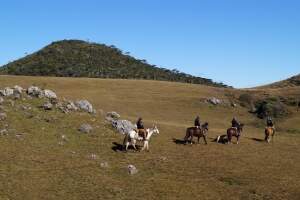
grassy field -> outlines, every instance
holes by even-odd
[[[244,91],[216,88],[206,86],[155,81],[95,79],[0,76],[0,87],[19,85],[25,88],[33,84],[55,91],[60,98],[89,100],[98,111],[95,116],[84,113],[64,114],[55,110],[46,112],[37,107],[45,101],[40,99],[28,100],[17,100],[12,108],[7,102],[4,107],[9,119],[0,123],[0,127],[9,124],[9,135],[0,137],[0,199],[215,199],[300,199],[300,114],[295,111],[287,118],[276,122],[280,130],[271,144],[263,142],[263,123],[243,107],[215,106],[201,102],[200,99],[213,96],[224,99],[230,94],[239,94]],[[124,153],[116,150],[123,141],[123,137],[113,131],[109,125],[105,123],[103,116],[107,111],[116,111],[125,119],[135,121],[140,115],[144,118],[146,126],[158,125],[161,134],[153,137],[150,143],[150,152],[132,152]],[[193,124],[193,120],[199,113],[201,120],[209,123],[209,142],[207,146],[202,143],[195,145],[182,145],[179,141],[184,137],[185,129]],[[239,144],[226,145],[213,142],[214,137],[225,133],[233,116],[237,116],[246,126]],[[299,95],[299,88],[277,89],[251,89],[252,92],[286,95]],[[81,134],[77,130],[82,123],[89,123],[95,128],[91,134]],[[134,175],[128,175],[127,164],[134,164],[140,171]],[[21,110],[23,105],[32,106],[30,111]],[[101,162],[107,162],[109,167],[101,168]],[[67,141],[62,140],[61,135],[67,136]],[[90,158],[92,154],[96,155],[95,159]]]

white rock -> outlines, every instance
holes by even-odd
[[[7,114],[5,113],[0,113],[0,121],[4,121],[7,117]]]
[[[137,168],[133,165],[128,165],[127,169],[128,167],[128,172],[130,175],[134,175],[134,174],[138,173],[138,172]]]
[[[13,87],[14,93],[15,94],[22,94],[23,90],[23,88],[17,85]]]
[[[12,96],[14,92],[14,90],[8,87],[4,88],[4,90],[0,90],[0,95],[5,96]]]
[[[51,99],[57,99],[57,95],[52,91],[47,89],[43,91],[44,97]]]
[[[221,100],[214,97],[207,99],[208,102],[214,105],[217,105],[222,103],[222,101]]]
[[[31,96],[37,97],[41,97],[43,92],[42,91],[39,87],[35,86],[30,86],[27,90],[27,94]]]
[[[54,107],[53,106],[50,102],[46,102],[43,106],[44,110],[50,110]]]
[[[86,100],[80,100],[76,102],[77,107],[82,110],[90,113],[94,113],[95,111],[93,108],[92,104],[90,103]]]
[[[0,99],[0,106],[4,101],[4,100],[1,96]]]

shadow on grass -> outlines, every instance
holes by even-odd
[[[186,143],[187,142],[181,139],[179,139],[173,138],[173,142],[176,144],[180,144],[178,145],[182,144],[180,145],[185,145]]]
[[[247,138],[257,142],[265,142],[265,140],[264,139],[256,138],[251,138],[247,137]]]
[[[113,145],[111,149],[116,152],[126,152],[125,149],[125,147],[123,145],[116,142],[111,143],[113,144]],[[131,150],[136,151],[131,144],[130,146],[129,144],[128,149],[129,150]],[[139,151],[141,148],[141,146],[140,145],[136,145],[136,147]]]

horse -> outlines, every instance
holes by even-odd
[[[265,130],[265,140],[268,144],[271,140],[270,135],[272,138],[272,140],[273,142],[273,138],[275,134],[275,128],[271,127],[266,127]]]
[[[153,128],[147,128],[146,131],[147,135],[146,133],[146,138],[143,140],[144,144],[143,143],[143,148],[141,149],[142,151],[146,149],[148,152],[149,150],[149,141],[152,135],[155,134],[159,134],[159,128],[158,130],[157,126],[153,126]]]
[[[139,136],[138,132],[137,131],[133,129],[134,130],[130,130],[127,134],[126,132],[123,142],[123,149],[125,146],[125,151],[129,150],[128,149],[128,146],[131,144],[135,150],[137,150],[136,146],[134,145],[136,145],[136,141],[139,140],[143,140],[143,138]]]
[[[200,137],[203,137],[205,144],[207,144],[206,136],[208,131],[208,123],[206,122],[200,127],[202,128],[194,127],[190,127],[186,129],[186,134],[184,139],[185,143],[187,143],[189,138],[190,138],[190,142],[192,145],[193,139],[194,136],[198,137],[198,144],[200,140]]]
[[[237,138],[237,142],[236,144],[240,143],[239,142],[239,137],[240,137],[243,130],[243,128],[244,124],[239,124],[238,127],[232,127],[228,129],[227,130],[227,136],[228,142],[226,143],[231,143],[232,137],[233,136],[235,136]]]

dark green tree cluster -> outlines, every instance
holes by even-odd
[[[111,78],[130,79],[143,79],[180,82],[198,84],[202,84],[220,87],[228,87],[222,83],[216,83],[209,79],[193,76],[176,70],[172,70],[161,68],[148,64],[146,60],[139,60],[129,55],[129,52],[124,53],[119,49],[114,46],[110,46],[78,40],[63,40],[61,41],[54,42],[39,51],[13,62],[7,64],[0,68],[0,73],[5,74],[18,75],[41,76],[75,77]]]

